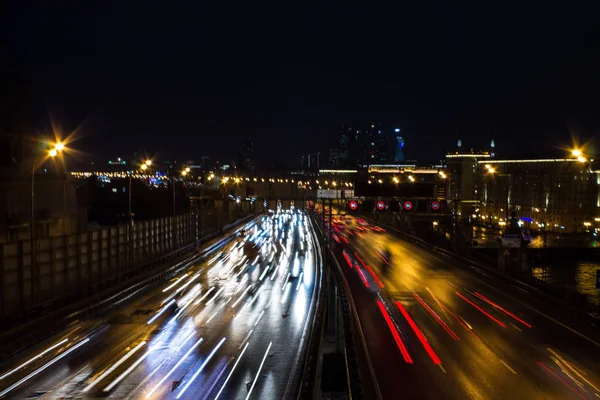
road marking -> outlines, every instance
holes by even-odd
[[[499,358],[500,362],[508,369],[514,374],[516,375],[517,373],[514,369],[509,366],[506,362]]]

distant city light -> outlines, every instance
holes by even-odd
[[[400,129],[399,128],[395,128],[394,132],[395,131],[396,132],[400,132]]]

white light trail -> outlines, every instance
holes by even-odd
[[[219,252],[216,256],[209,260],[208,263],[209,266],[217,260],[218,260],[218,259],[222,254],[222,252]]]
[[[245,399],[246,400],[250,399],[251,394],[259,376],[262,369],[265,361],[268,355],[270,349],[272,345],[271,341],[261,362],[260,366],[258,370],[252,385]]]
[[[264,277],[265,277],[267,273],[269,268],[268,269],[268,265],[267,265],[262,273],[259,278],[259,281],[262,281]]]
[[[252,287],[250,284],[239,297],[238,300],[237,300],[232,304],[231,308],[235,308],[236,305],[244,298],[247,293]]]
[[[283,284],[281,288],[281,290],[282,292],[285,288],[288,282],[290,275],[289,271],[288,273],[284,283]]]
[[[232,369],[228,375],[226,379],[221,388],[213,400],[217,400],[223,391],[226,385],[233,374],[238,364],[247,348],[248,348],[249,342],[247,342],[244,347],[237,359]]]
[[[29,374],[20,380],[4,390],[0,393],[0,397],[4,396],[25,382],[46,369],[75,350],[80,347],[84,344],[90,341],[90,339],[86,338],[63,353]]]
[[[142,341],[135,347],[128,352],[119,360],[98,377],[95,381],[91,383],[83,389],[83,392],[87,392],[103,379],[110,374],[124,362],[129,358],[138,350],[146,344],[146,341]]]
[[[298,282],[296,289],[296,291],[298,291],[302,283],[303,276],[304,272],[301,272],[299,277]]]
[[[212,351],[200,367],[183,388],[181,392],[177,395],[177,399],[181,398],[181,397],[193,382],[212,358],[216,352],[222,345],[225,341],[227,337],[223,337],[221,340]]]
[[[174,292],[177,293],[178,293],[184,289],[188,286],[201,275],[200,274],[201,271],[197,271],[199,272],[197,273],[192,277],[183,285]]]
[[[208,305],[209,304],[217,298],[225,289],[225,287],[223,287],[214,295],[216,296],[213,296],[209,301],[208,300],[206,304]]]
[[[192,330],[192,331],[184,341],[176,348],[175,352],[178,352],[188,341],[194,335],[196,331],[194,330]]]
[[[163,293],[171,289],[175,286],[183,279],[188,276],[188,273],[185,273],[184,275],[179,278],[178,278],[170,285],[164,289],[163,288]]]
[[[122,380],[138,366],[154,349],[152,347],[133,364],[120,375],[103,390],[104,392],[108,392],[111,390]]]
[[[197,305],[201,303],[215,288],[214,286],[210,288],[200,299],[195,301],[194,304],[195,305]]]
[[[254,325],[255,328],[264,314],[265,310],[264,312],[264,308],[259,315]]]
[[[167,309],[169,307],[174,304],[175,304],[176,301],[173,299],[168,303],[156,314],[147,322],[148,325],[151,324],[163,314]]]
[[[204,340],[203,338],[200,338],[179,360],[176,364],[151,390],[146,396],[146,398],[149,398],[168,378],[181,364],[189,355],[192,351],[200,345]]]
[[[0,380],[1,380],[11,375],[15,372],[28,365],[32,362],[42,357],[49,352],[56,348],[65,343],[70,339],[66,338],[61,341],[55,344],[49,348],[45,350],[39,354],[29,359],[29,360],[15,368],[10,371],[6,372],[4,375],[0,376]]]
[[[218,311],[215,311],[213,315],[205,322],[205,326],[207,324],[217,315]]]
[[[281,299],[280,303],[282,304],[286,301],[288,296],[290,292],[291,283],[288,283],[286,287],[286,289]]]

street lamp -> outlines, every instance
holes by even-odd
[[[571,153],[573,156],[579,158],[579,157],[583,155],[582,154],[581,150],[577,149],[573,149]]]
[[[186,176],[188,172],[187,170],[183,170],[182,172],[181,170],[181,175],[184,176]]]
[[[145,171],[148,167],[148,164],[142,164],[141,167],[141,169]]]
[[[32,159],[31,184],[31,212],[30,235],[31,242],[30,246],[32,273],[34,272],[33,266],[37,263],[37,258],[35,242],[35,172],[38,161],[42,162],[46,159],[38,160],[34,155]],[[47,155],[52,158],[55,157],[65,149],[63,142],[57,142],[48,150]],[[32,275],[31,283],[32,285],[32,297],[34,294],[34,288],[35,280]],[[63,216],[63,223],[64,221],[64,214]]]
[[[148,159],[149,160],[146,160],[144,164],[147,166],[153,165],[152,164],[152,160]]]

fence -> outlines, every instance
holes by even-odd
[[[220,224],[230,222],[230,215],[198,218],[198,214],[187,214],[147,221],[137,222],[130,228],[127,224],[82,233],[40,239],[36,241],[32,258],[32,242],[27,240],[0,244],[0,320],[17,316],[48,306],[71,301],[96,293],[109,285],[138,273],[141,267],[146,264],[194,242],[198,236],[217,230]],[[202,230],[197,224],[202,219]]]

